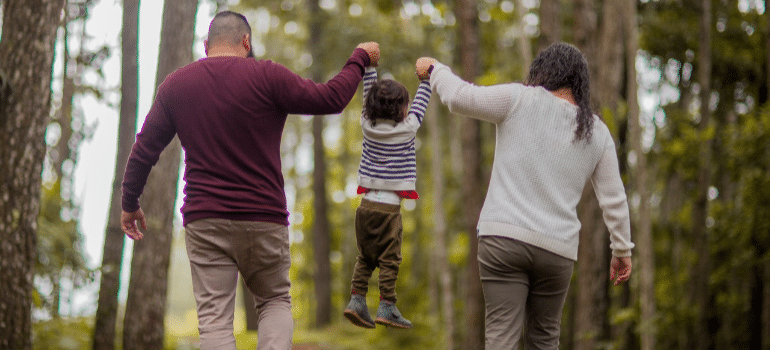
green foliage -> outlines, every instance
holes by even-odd
[[[38,229],[37,260],[35,268],[37,290],[34,294],[36,306],[44,310],[50,315],[57,316],[59,312],[59,302],[64,292],[69,294],[82,287],[93,280],[93,272],[88,267],[83,255],[82,236],[78,230],[76,219],[62,219],[62,207],[66,205],[61,197],[60,181],[56,181],[49,187],[43,186],[40,204],[40,214],[38,218]],[[71,290],[62,291],[61,283],[65,281],[71,286]]]
[[[33,324],[33,349],[38,350],[58,349],[61,350],[85,350],[91,348],[91,344],[93,325],[93,319],[84,317],[78,317],[74,318],[63,318],[37,322]]]

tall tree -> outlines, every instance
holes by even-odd
[[[446,184],[444,176],[444,161],[441,123],[439,121],[437,98],[432,98],[429,104],[426,117],[431,149],[431,163],[433,204],[434,208],[433,213],[434,233],[433,266],[438,269],[437,273],[440,287],[440,313],[445,334],[445,349],[454,350],[454,312],[453,308],[454,302],[454,295],[452,285],[452,277],[449,263],[447,259],[447,249],[448,233],[446,221],[446,213],[444,209],[444,192]]]
[[[313,235],[312,239],[313,245],[313,253],[315,264],[314,286],[315,294],[315,321],[314,326],[318,328],[325,327],[331,323],[331,269],[329,257],[330,251],[330,235],[327,190],[326,189],[326,158],[323,138],[324,122],[323,116],[315,116],[312,122],[313,144],[313,196],[314,209]],[[323,71],[322,58],[324,50],[322,42],[324,31],[323,15],[319,6],[319,0],[308,0],[311,21],[310,26],[309,48],[313,59],[312,76],[313,81],[320,82],[323,78]]]
[[[593,349],[598,341],[605,336],[605,314],[607,309],[606,290],[606,271],[603,267],[609,260],[605,258],[607,232],[602,217],[601,210],[592,186],[587,183],[579,207],[579,217],[581,224],[577,264],[576,299],[574,306],[574,329],[573,340],[575,349]],[[596,45],[598,35],[602,35],[602,39],[608,40],[607,46],[619,41],[619,36],[608,36],[612,33],[609,29],[618,27],[618,23],[608,18],[602,25],[603,32],[598,30],[596,4],[595,0],[576,0],[573,7],[575,22],[573,30],[575,44],[586,57],[591,75],[597,81],[592,81],[592,101],[596,102],[598,96],[609,96],[610,94],[597,91],[604,87],[596,83],[600,80],[610,80],[613,74],[620,74],[607,69],[599,73],[596,67],[612,62],[616,57],[611,55],[600,58],[597,54]],[[618,98],[599,101],[608,105]],[[608,7],[615,3],[611,1],[604,4]],[[620,66],[614,63],[614,67]]]
[[[41,172],[46,149],[44,135],[49,118],[51,95],[51,75],[57,31],[65,0],[4,0],[3,5],[2,37],[0,43],[0,100],[0,296],[0,349],[31,349],[31,309],[36,242],[36,221],[38,217],[41,183]]]
[[[541,0],[540,3],[539,13],[540,25],[540,35],[537,41],[537,45],[538,52],[543,50],[553,43],[561,41],[561,32],[562,28],[561,21],[559,0]]]
[[[770,349],[770,261],[766,261],[762,264],[763,276],[762,282],[763,284],[763,300],[762,304],[763,308],[761,311],[761,320],[762,348],[765,349]],[[766,104],[770,106],[770,0],[765,0],[764,3],[765,10],[766,34],[765,43],[766,65],[765,69],[766,79],[765,83],[766,87]],[[770,174],[770,167],[766,170]]]
[[[483,200],[483,192],[484,182],[482,178],[481,163],[482,158],[479,120],[464,117],[461,121],[461,133],[463,173],[461,185],[464,202],[463,206],[464,227],[469,237],[469,246],[465,303],[466,332],[462,348],[469,350],[483,349],[484,345],[484,303],[479,274],[477,257],[478,247],[478,239],[476,228]],[[464,80],[474,82],[477,76],[480,64],[479,57],[478,13],[476,1],[472,0],[455,0],[454,10],[458,25],[459,57],[461,76]]]
[[[524,0],[517,0],[515,7],[517,15],[517,20],[519,24],[519,40],[518,46],[521,59],[521,63],[524,68],[521,72],[526,72],[533,59],[532,48],[529,36],[524,29],[526,24],[524,18],[527,13],[527,9],[523,4]],[[550,13],[547,15],[554,15]],[[552,20],[553,18],[548,19]],[[526,73],[523,74],[526,76]]]
[[[693,297],[695,312],[695,328],[693,333],[695,341],[694,349],[699,350],[710,349],[712,342],[712,337],[708,325],[709,312],[711,308],[709,286],[710,265],[708,231],[706,224],[708,213],[708,192],[710,184],[712,138],[709,131],[711,127],[711,112],[710,108],[711,90],[711,72],[712,68],[711,53],[711,0],[700,0],[698,64],[697,75],[700,88],[699,96],[700,102],[700,120],[698,124],[699,138],[702,144],[699,149],[699,159],[697,175],[697,195],[693,212],[693,224],[692,231],[695,241],[695,252],[698,257],[696,265],[693,271]]]
[[[654,278],[655,266],[650,213],[650,201],[649,180],[647,156],[643,146],[641,116],[639,111],[636,60],[639,47],[637,16],[637,0],[626,0],[624,6],[624,30],[626,45],[626,99],[628,107],[628,122],[632,148],[636,157],[636,163],[633,171],[634,189],[640,200],[635,217],[635,236],[639,277],[639,303],[641,311],[640,318],[640,350],[656,350],[655,323],[656,303]]]
[[[117,152],[108,219],[106,227],[102,261],[100,287],[93,336],[93,350],[109,350],[115,348],[116,323],[120,277],[124,247],[124,235],[121,228],[120,219],[122,210],[121,201],[121,186],[126,165],[134,140],[136,130],[138,82],[138,29],[140,0],[123,0],[123,18],[121,38],[121,98],[118,131]]]
[[[176,136],[169,146],[164,151],[149,177],[140,202],[147,219],[147,228],[144,239],[136,242],[134,246],[124,325],[123,349],[163,349],[164,320],[175,202],[176,198],[181,154],[181,144]],[[193,61],[192,51],[195,19],[199,0],[180,0],[178,1],[166,1],[164,5],[156,85],[156,89],[169,73]]]

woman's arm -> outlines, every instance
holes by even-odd
[[[434,91],[439,95],[441,102],[448,106],[451,112],[465,115],[470,117],[495,123],[499,123],[503,121],[511,109],[515,100],[523,88],[521,84],[506,84],[490,86],[478,86],[464,81],[453,73],[449,67],[436,61],[431,72],[430,84]]]
[[[603,217],[610,234],[610,246],[613,256],[621,258],[631,256],[631,250],[635,245],[631,242],[630,225],[630,217],[626,194],[620,175],[615,146],[611,136],[607,136],[603,154],[593,173],[591,180],[600,206],[603,212]]]

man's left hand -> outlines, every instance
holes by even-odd
[[[139,222],[143,230],[146,230],[146,224],[145,217],[143,212],[141,208],[136,211],[130,213],[123,211],[121,215],[121,227],[124,233],[132,239],[137,240],[141,240],[143,236],[142,232],[138,229],[137,225],[137,221]]]

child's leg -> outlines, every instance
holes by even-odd
[[[380,235],[381,241],[381,253],[378,258],[379,274],[379,287],[381,299],[389,301],[393,303],[397,302],[395,287],[400,264],[402,260],[401,249],[403,227],[402,226],[401,215],[398,207],[394,207],[395,211],[389,213],[386,220],[387,224],[383,225],[383,230]]]
[[[376,242],[376,237],[369,234],[369,229],[366,224],[372,221],[371,212],[365,207],[364,203],[356,210],[355,223],[357,247],[359,252],[353,274],[351,292],[355,294],[366,295],[368,291],[369,280],[374,270],[377,266],[376,255],[377,257]]]

